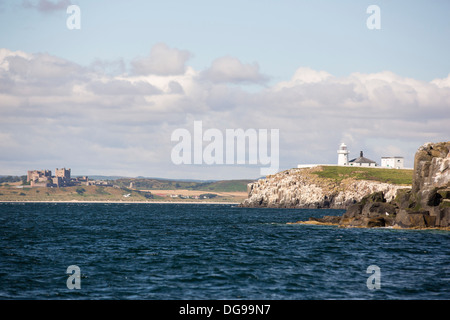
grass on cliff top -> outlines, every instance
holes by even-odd
[[[323,166],[321,171],[312,172],[320,177],[333,179],[339,182],[347,178],[351,177],[358,180],[370,180],[401,185],[412,185],[413,170],[409,169],[382,169],[378,168],[356,167],[328,166]]]

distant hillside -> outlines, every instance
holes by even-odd
[[[130,187],[130,183],[133,183],[133,188],[140,190],[174,190],[178,189],[197,190],[221,192],[246,192],[248,184],[255,180],[232,180],[212,181],[202,182],[196,181],[174,180],[157,179],[147,178],[121,178],[116,180],[112,183],[121,187]]]
[[[21,188],[13,187],[4,187],[0,187],[0,201],[125,201],[146,201],[159,200],[163,199],[149,192],[144,192],[120,188],[97,186],[79,186],[56,188],[50,188],[40,187],[32,188],[28,186],[21,186]]]
[[[245,199],[246,192],[229,192],[199,191],[181,190],[178,192],[171,190],[167,193],[147,190],[147,191],[115,186],[77,186],[56,188],[44,187],[33,187],[17,184],[15,185],[0,185],[0,201],[62,201],[120,201],[134,202],[138,201],[143,202],[162,201],[177,202],[181,201],[188,202],[220,202],[239,203]]]
[[[255,180],[223,180],[219,181],[211,182],[201,183],[196,186],[192,187],[194,191],[195,190],[213,191],[220,192],[247,192],[247,185]]]

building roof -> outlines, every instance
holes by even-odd
[[[360,157],[350,160],[349,163],[376,163],[376,162],[370,159],[364,157],[363,155],[363,151],[360,152]]]

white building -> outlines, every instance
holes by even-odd
[[[380,168],[382,167],[404,169],[403,161],[403,157],[382,157],[381,163],[381,167],[374,161],[363,156],[363,151],[360,151],[360,157],[350,160],[349,159],[349,151],[345,143],[341,143],[339,150],[337,150],[338,155],[338,159],[337,166],[346,166],[369,167],[373,167]],[[300,164],[296,167],[301,168],[309,168],[319,166],[335,166],[335,164]]]
[[[370,167],[376,167],[377,165],[378,164],[374,161],[363,156],[363,151],[360,151],[360,157],[350,160],[348,163],[349,166],[353,166]]]
[[[338,165],[341,166],[357,166],[372,167],[376,167],[377,163],[374,161],[364,157],[362,150],[360,153],[360,157],[350,160],[348,158],[349,152],[344,142],[340,146],[338,152],[337,150],[338,156]]]
[[[348,165],[348,158],[349,150],[348,152],[347,147],[344,142],[340,146],[338,152],[337,150],[338,156],[338,165],[342,166],[347,165]]]
[[[397,156],[395,157],[382,157],[381,160],[381,167],[390,168],[403,169],[404,167],[404,158],[402,157]]]

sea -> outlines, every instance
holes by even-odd
[[[224,300],[450,300],[450,232],[441,230],[402,230],[386,228],[361,229],[288,223],[326,215],[341,215],[344,210],[241,208],[233,204],[91,203],[0,203],[0,300],[7,300]]]

